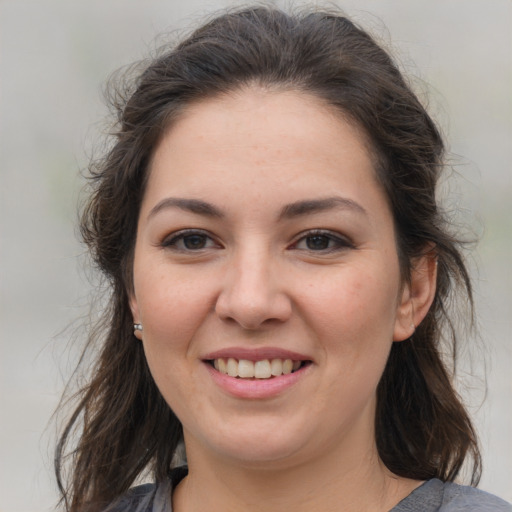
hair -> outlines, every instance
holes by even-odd
[[[97,510],[127,490],[140,475],[149,472],[158,482],[167,479],[183,432],[180,422],[166,403],[151,377],[141,344],[134,339],[129,297],[132,287],[132,265],[139,210],[147,179],[150,159],[165,130],[191,103],[255,85],[270,89],[299,91],[319,98],[363,130],[369,140],[377,174],[391,206],[396,230],[396,243],[403,280],[409,279],[413,259],[432,251],[438,263],[437,288],[433,304],[410,341],[393,344],[387,365],[378,387],[375,425],[377,450],[384,464],[396,475],[421,480],[435,478],[453,482],[467,458],[473,461],[471,482],[477,485],[481,462],[474,428],[453,386],[452,363],[443,356],[446,341],[454,348],[458,338],[449,310],[455,296],[468,305],[467,314],[473,319],[472,288],[460,245],[436,200],[437,183],[444,167],[444,145],[438,129],[389,56],[371,36],[337,11],[287,13],[273,7],[257,7],[227,12],[209,21],[179,44],[158,54],[141,72],[124,95],[118,92],[113,102],[117,112],[117,127],[108,153],[89,167],[92,192],[82,213],[81,233],[97,266],[109,282],[110,296],[101,321],[104,328],[91,331],[89,344],[100,339],[101,345],[88,382],[77,394],[78,403],[59,440],[55,460],[58,485],[67,511]],[[69,463],[70,477],[65,483],[64,468]]]

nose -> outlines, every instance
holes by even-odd
[[[262,250],[248,250],[231,260],[225,274],[221,290],[216,301],[215,310],[218,316],[225,321],[235,322],[243,328],[249,330],[257,330],[269,325],[282,323],[289,319],[292,311],[292,302],[285,290],[283,277],[274,258],[267,254]]]

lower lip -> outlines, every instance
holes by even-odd
[[[306,373],[311,365],[308,365],[292,373],[266,379],[247,379],[231,377],[216,370],[210,364],[204,363],[212,379],[221,389],[234,397],[248,399],[263,399],[275,397],[295,385]]]

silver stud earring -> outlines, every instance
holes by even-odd
[[[143,328],[141,323],[135,323],[133,326],[134,332],[138,331],[142,332],[143,330]]]

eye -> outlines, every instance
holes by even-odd
[[[198,251],[215,247],[219,247],[219,244],[213,240],[213,238],[204,232],[196,230],[185,230],[173,234],[166,238],[162,243],[163,247],[172,249],[178,251],[189,252]]]
[[[329,231],[315,230],[307,233],[300,238],[292,245],[291,249],[319,252],[329,252],[353,247],[353,244],[345,238]]]

